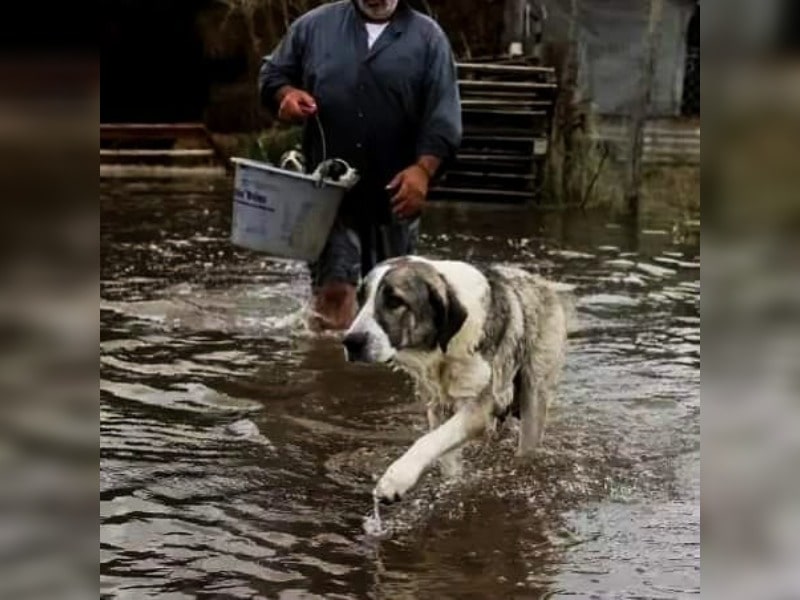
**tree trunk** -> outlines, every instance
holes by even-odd
[[[661,17],[663,0],[650,0],[650,11],[646,44],[647,52],[643,67],[642,80],[640,94],[632,112],[630,127],[630,145],[629,170],[625,194],[625,200],[628,212],[632,215],[638,214],[639,210],[643,170],[644,136],[652,90],[658,45],[656,37]]]

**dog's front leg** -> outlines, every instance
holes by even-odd
[[[441,456],[438,463],[443,477],[450,479],[460,476],[462,469],[461,449],[457,448]],[[446,419],[445,411],[441,406],[431,405],[428,409],[428,419],[430,431],[433,431],[441,425]]]
[[[416,483],[421,475],[440,458],[463,444],[483,431],[488,423],[488,416],[477,402],[469,402],[463,406],[447,421],[415,442],[409,450],[389,467],[379,481],[373,492],[374,496],[385,504],[400,500]]]

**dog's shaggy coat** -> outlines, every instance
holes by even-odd
[[[348,360],[395,364],[413,376],[419,394],[427,404],[430,432],[415,442],[409,450],[389,467],[374,489],[375,497],[386,503],[400,499],[437,460],[446,474],[455,474],[461,466],[457,451],[464,443],[511,414],[520,419],[518,454],[528,454],[542,439],[549,404],[557,386],[566,350],[566,316],[554,284],[517,268],[494,267],[483,270],[459,261],[436,261],[414,256],[390,260],[375,267],[366,277],[359,291],[360,312],[343,339]]]

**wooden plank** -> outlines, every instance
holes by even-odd
[[[649,156],[662,156],[684,158],[687,160],[696,161],[700,160],[701,156],[702,156],[700,152],[690,152],[666,150],[655,148],[646,148],[644,151],[644,155]],[[619,160],[628,159],[630,156],[630,152],[623,150],[615,154],[615,158]]]
[[[521,173],[508,173],[469,171],[448,172],[439,185],[443,187],[454,188],[498,189],[507,191],[530,192],[536,179],[535,175],[531,172]]]
[[[457,156],[457,162],[465,162],[469,161],[478,162],[492,162],[510,164],[517,164],[521,163],[526,164],[532,159],[529,155],[521,155],[517,154],[513,155],[482,153],[459,153]]]
[[[660,153],[644,152],[642,159],[645,164],[672,165],[699,165],[701,162],[701,155]],[[618,162],[623,162],[629,159],[629,154],[622,154],[614,158]]]
[[[537,138],[533,135],[529,133],[520,133],[516,135],[507,134],[503,135],[498,135],[475,133],[465,132],[463,135],[462,143],[467,141],[484,143],[493,142],[500,144],[507,143],[523,144],[530,145],[534,144]]]
[[[210,149],[170,149],[164,150],[142,149],[100,149],[100,157],[113,158],[135,158],[139,157],[146,158],[194,158],[205,157],[210,158],[215,156],[215,152]]]
[[[100,135],[101,139],[109,140],[118,139],[167,139],[179,137],[199,137],[204,138],[208,135],[206,131],[202,126],[190,125],[158,125],[136,124],[115,124],[113,125],[101,124],[100,129]]]
[[[221,149],[203,123],[100,123],[100,134],[101,142],[112,145],[116,142],[123,142],[130,143],[159,140],[163,141],[183,139],[203,140],[210,150],[198,149],[212,154],[196,155],[192,158],[209,158],[213,155],[228,171],[233,170],[223,150]],[[145,153],[137,156],[145,162],[152,162],[153,159],[160,158],[176,159],[179,155],[146,154],[153,151],[164,151],[153,149],[138,149],[107,148],[103,150],[115,150],[121,152],[127,152],[138,150]],[[117,154],[118,159],[129,162],[135,155],[129,154]],[[105,158],[109,159],[112,155],[106,153]],[[184,154],[183,159],[192,155]],[[101,158],[105,157],[101,151]]]
[[[432,190],[432,200],[440,200],[447,199],[471,201],[476,200],[503,202],[522,203],[533,199],[533,193],[529,191],[511,191],[499,189],[487,189],[452,187],[440,187]]]
[[[507,109],[499,108],[495,109],[489,108],[462,108],[462,113],[475,114],[489,115],[510,116],[543,117],[547,116],[547,111],[539,110],[511,109]]]
[[[203,133],[206,131],[205,126],[201,123],[100,123],[100,129],[101,133],[106,132],[110,133],[119,132],[141,131],[147,133],[194,133],[199,132]]]
[[[663,133],[657,133],[645,132],[644,136],[645,140],[654,140],[663,141],[667,143],[672,142],[682,144],[695,144],[700,145],[701,139],[699,135],[686,135]],[[627,133],[622,131],[599,131],[592,134],[593,139],[606,139],[615,141],[619,141],[623,140],[628,141],[629,137]]]
[[[151,178],[155,179],[174,178],[184,180],[197,177],[220,177],[225,175],[227,171],[224,166],[194,166],[188,167],[184,166],[140,165],[100,164],[99,169],[100,178],[123,178],[146,179]]]
[[[452,177],[490,177],[500,179],[533,181],[532,180],[536,177],[532,174],[497,173],[495,172],[460,170],[455,170],[455,166],[452,170],[448,171],[445,177],[445,181]]]
[[[482,161],[465,161],[457,164],[459,169],[474,171],[483,171],[500,174],[504,173],[520,175],[526,175],[532,173],[534,164],[533,160],[529,159],[522,163],[515,164],[509,163]]]
[[[556,84],[550,83],[538,83],[510,81],[494,81],[472,80],[459,80],[458,84],[465,89],[504,91],[521,91],[534,92],[541,91],[554,92],[557,88]]]
[[[530,74],[534,73],[549,74],[555,75],[555,69],[551,67],[516,65],[511,65],[492,63],[459,62],[456,67],[459,69],[469,70],[486,73],[511,74]]]
[[[470,99],[490,101],[497,100],[515,101],[532,103],[543,106],[551,106],[555,101],[551,98],[544,98],[531,94],[529,91],[507,90],[475,89],[464,89],[460,89],[462,99]]]
[[[535,132],[527,123],[523,126],[495,125],[490,125],[471,123],[464,123],[464,135],[499,137],[509,136],[513,137],[522,136],[534,139],[547,139],[549,135]]]
[[[508,108],[512,109],[519,108],[524,108],[529,110],[533,108],[546,108],[552,106],[552,101],[540,100],[540,101],[528,99],[523,97],[512,99],[486,98],[465,98],[461,100],[462,110],[464,107],[471,108]]]
[[[662,145],[672,145],[681,147],[694,146],[700,147],[701,143],[700,138],[694,137],[664,136],[657,136],[645,135],[644,139],[645,143],[649,143]],[[629,142],[627,136],[620,134],[611,135],[599,134],[595,134],[590,137],[598,141],[606,141],[620,144]]]
[[[701,146],[699,141],[692,143],[674,142],[656,139],[646,139],[644,142],[644,147],[649,148],[653,148],[666,149],[678,152],[701,152]],[[629,140],[622,138],[613,139],[609,138],[591,138],[597,142],[601,142],[615,146],[621,149],[625,149],[629,147]]]
[[[520,158],[531,159],[536,147],[535,143],[508,143],[500,145],[487,143],[468,141],[465,140],[460,149],[459,156],[466,154],[478,154],[493,157],[516,157]]]

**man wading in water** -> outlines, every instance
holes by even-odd
[[[433,20],[411,9],[403,0],[341,0],[315,8],[295,21],[275,51],[264,59],[259,78],[261,101],[285,122],[302,122],[318,116],[325,133],[328,158],[342,158],[358,170],[362,179],[346,196],[319,261],[310,265],[316,317],[314,325],[319,328],[347,329],[357,310],[355,290],[361,276],[382,260],[413,253],[430,181],[453,156],[460,143],[462,130],[456,70],[450,45],[443,31]],[[322,145],[317,126],[306,126],[302,148],[311,169],[322,160]]]

